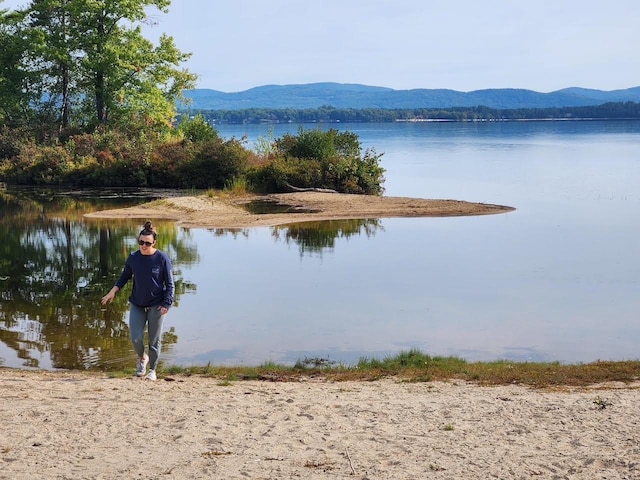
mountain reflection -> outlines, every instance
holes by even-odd
[[[69,196],[51,193],[5,190],[0,192],[0,234],[3,240],[0,249],[0,341],[16,352],[25,367],[42,367],[39,357],[46,353],[51,359],[51,368],[77,369],[98,368],[118,368],[130,364],[131,352],[126,316],[130,284],[106,310],[100,304],[100,299],[119,275],[127,255],[137,248],[135,237],[140,227],[137,221],[116,222],[112,221],[83,221],[83,215],[90,211],[140,203],[141,198],[126,198],[119,194],[112,199]],[[180,267],[199,261],[197,250],[186,234],[178,235],[178,229],[172,223],[160,223],[158,246],[169,254],[174,261],[177,305],[182,294],[197,288],[183,279]],[[163,337],[165,350],[178,340],[171,331]]]

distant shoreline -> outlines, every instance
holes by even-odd
[[[538,122],[559,121],[563,122],[602,121],[631,121],[640,120],[640,103],[628,102],[581,107],[515,108],[492,108],[483,106],[442,108],[426,107],[404,108],[355,108],[335,107],[305,108],[287,107],[235,108],[208,108],[204,107],[181,110],[181,114],[190,115],[197,113],[202,115],[212,124],[323,124],[360,123],[431,122]]]
[[[493,119],[440,119],[434,118],[420,119],[416,118],[412,119],[399,119],[375,122],[376,121],[355,121],[345,122],[337,120],[328,120],[320,122],[314,121],[301,122],[285,121],[274,121],[262,120],[253,122],[249,121],[239,122],[211,122],[215,125],[243,125],[247,124],[254,125],[277,124],[297,124],[306,125],[333,124],[337,125],[347,123],[503,123],[518,122],[522,123],[531,122],[583,122],[606,121],[640,121],[640,117],[631,117],[621,118],[607,117],[603,118],[591,117],[585,117],[581,118],[538,118],[516,119],[503,118]]]
[[[518,122],[560,122],[603,121],[636,121],[640,120],[640,117],[618,118],[605,118],[586,117],[582,118],[539,118],[517,119],[463,119],[459,120],[441,119],[398,119],[394,122],[405,123],[439,122],[458,123],[495,123]]]

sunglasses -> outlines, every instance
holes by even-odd
[[[138,242],[140,246],[144,245],[148,247],[152,246],[153,244],[153,242],[143,241],[144,240],[139,240]]]

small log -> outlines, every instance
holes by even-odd
[[[310,187],[306,188],[296,187],[286,182],[285,183],[285,187],[291,191],[294,192],[309,192],[332,193],[340,193],[337,191],[332,189],[318,188]]]

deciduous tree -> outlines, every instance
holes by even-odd
[[[70,126],[79,126],[88,129],[99,126],[114,125],[129,129],[132,123],[144,129],[169,125],[174,120],[176,99],[184,100],[181,92],[194,86],[196,76],[179,66],[191,55],[180,51],[170,36],[162,35],[156,46],[143,36],[141,27],[147,20],[147,9],[154,7],[166,14],[171,0],[33,0],[26,8],[10,15],[5,12],[0,13],[0,40],[7,39],[9,48],[3,51],[0,89],[13,90],[12,101],[24,106],[24,100],[17,93],[28,92],[30,109],[53,113],[61,131]]]
[[[24,16],[19,12],[10,12],[5,9],[0,9],[0,68],[0,121],[5,125],[12,127],[17,127],[26,122],[29,115],[29,97],[26,87],[31,83],[29,73],[22,67],[29,42],[21,27]]]

